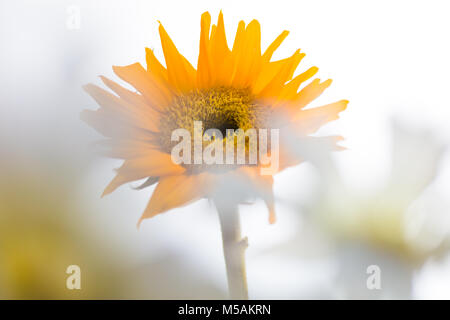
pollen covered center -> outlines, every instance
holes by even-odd
[[[246,130],[252,128],[256,129],[261,128],[267,123],[269,108],[258,104],[252,95],[249,89],[239,89],[224,87],[218,87],[199,91],[194,91],[184,95],[180,95],[174,98],[171,104],[165,111],[159,123],[160,137],[160,145],[163,150],[170,153],[174,144],[171,140],[171,136],[173,131],[180,128],[186,129],[191,133],[191,137],[194,137],[194,121],[201,121],[203,126],[203,132],[209,129],[217,129],[221,131],[223,137],[226,137],[226,130],[231,129],[235,130],[240,129]]]

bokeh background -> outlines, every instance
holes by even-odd
[[[275,191],[278,222],[268,226],[266,210],[262,202],[240,206],[243,234],[248,236],[247,265],[249,296],[256,299],[296,299],[307,298],[342,299],[450,299],[450,205],[449,104],[450,44],[448,40],[450,2],[446,1],[331,1],[235,1],[39,0],[0,1],[0,5],[0,93],[0,299],[107,299],[116,298],[143,299],[226,298],[227,286],[218,217],[212,206],[204,200],[145,221],[137,231],[136,223],[152,192],[152,188],[136,191],[126,185],[101,200],[100,195],[120,162],[95,156],[92,145],[100,136],[78,119],[80,110],[98,108],[80,86],[90,82],[100,84],[99,74],[115,79],[110,66],[140,62],[145,65],[145,46],[154,49],[159,59],[163,57],[157,32],[158,20],[162,22],[181,52],[196,66],[201,12],[210,11],[214,20],[222,8],[229,44],[233,39],[239,20],[258,19],[262,26],[263,49],[284,29],[291,32],[274,58],[283,58],[299,48],[307,54],[298,71],[317,65],[320,79],[333,78],[333,85],[313,104],[316,106],[345,98],[351,102],[339,120],[322,128],[318,135],[337,134],[344,136],[347,150],[330,156],[311,149],[311,162],[289,169],[275,177]],[[73,264],[81,266],[82,290],[67,290],[66,267]],[[367,290],[367,267],[377,264],[381,271],[381,290]]]

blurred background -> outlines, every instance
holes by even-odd
[[[240,206],[243,234],[248,236],[247,265],[249,296],[255,299],[410,299],[450,299],[450,157],[447,146],[450,142],[450,104],[448,76],[450,72],[448,32],[450,26],[448,1],[282,1],[202,1],[72,0],[0,1],[1,76],[0,146],[0,299],[169,299],[227,298],[226,276],[218,217],[212,206],[204,200],[145,221],[137,231],[136,224],[154,187],[138,191],[127,185],[101,200],[101,194],[120,162],[97,157],[91,146],[100,136],[78,119],[81,109],[97,109],[96,103],[80,87],[88,82],[100,84],[99,74],[115,79],[110,66],[140,62],[145,65],[145,47],[153,48],[161,61],[162,55],[157,28],[159,19],[182,53],[196,66],[201,12],[210,11],[214,21],[222,8],[229,44],[233,39],[239,20],[259,19],[262,27],[263,49],[284,29],[292,32],[273,58],[278,59],[291,54],[299,47],[307,54],[298,72],[315,65],[320,68],[319,78],[333,78],[333,85],[315,102],[316,106],[343,99],[351,101],[339,120],[322,128],[318,135],[337,134],[344,136],[346,151],[322,156],[319,150],[313,150],[315,161],[288,169],[275,177],[277,224],[268,226],[266,208],[262,202]],[[81,290],[67,290],[68,265],[78,265],[81,270]],[[381,288],[368,289],[368,281],[373,272],[380,271]]]

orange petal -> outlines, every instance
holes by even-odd
[[[273,177],[269,175],[265,175],[267,176],[258,176],[260,177],[258,185],[261,189],[263,189],[262,193],[263,199],[268,209],[269,213],[269,223],[273,225],[276,221],[276,216],[274,203],[273,186]]]
[[[202,173],[197,175],[177,175],[164,177],[160,179],[160,181],[155,189],[149,202],[145,210],[138,223],[138,227],[144,219],[149,218],[174,208],[186,205],[207,196],[212,185],[213,175],[206,173]]]
[[[147,180],[138,186],[137,187],[133,187],[134,190],[141,190],[148,187],[153,185],[157,183],[159,181],[159,177],[148,177],[150,178],[146,179]]]
[[[125,160],[123,164],[117,171],[117,175],[106,188],[102,196],[106,195],[112,192],[120,186],[125,183],[145,178],[151,176],[155,176],[162,177],[172,175],[182,174],[185,170],[184,168],[173,163],[169,154],[153,149],[146,149],[146,155],[138,158]]]

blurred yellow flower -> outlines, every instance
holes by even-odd
[[[35,171],[9,166],[3,162],[0,171],[4,180],[0,181],[0,299],[90,299],[123,298],[130,293],[127,283],[120,275],[127,263],[122,263],[123,256],[116,258],[106,251],[111,242],[102,237],[100,242],[95,235],[88,232],[80,213],[84,208],[73,203],[73,184],[70,188],[56,177],[40,168],[34,167]],[[82,269],[81,290],[69,290],[65,285],[69,276],[66,272],[68,265],[78,264]],[[74,177],[71,182],[77,182]],[[60,177],[64,176],[58,171]]]
[[[116,176],[106,188],[103,194],[109,194],[122,184],[147,178],[142,187],[158,184],[140,221],[199,199],[210,196],[224,172],[211,170],[211,166],[178,165],[171,160],[171,132],[181,127],[192,133],[194,121],[202,121],[207,128],[227,129],[278,128],[305,138],[327,122],[338,118],[338,113],[345,109],[348,101],[343,100],[317,108],[304,110],[306,106],[330,86],[331,80],[321,81],[317,78],[300,90],[300,85],[315,75],[318,69],[313,67],[294,77],[294,72],[304,56],[298,49],[291,57],[271,62],[272,55],[289,33],[284,30],[265,51],[261,52],[260,23],[254,19],[246,26],[242,20],[239,24],[232,49],[228,48],[222,12],[216,25],[211,25],[211,15],[206,11],[201,18],[201,27],[198,62],[196,70],[177,49],[161,24],[159,30],[166,66],[161,65],[151,49],[146,49],[147,70],[138,63],[122,67],[113,67],[114,72],[123,80],[132,85],[138,92],[128,90],[107,78],[101,77],[104,84],[117,94],[112,94],[90,83],[85,88],[101,107],[97,111],[84,110],[81,118],[109,139],[104,142],[108,150],[106,155],[125,160]],[[275,221],[272,191],[273,175],[262,175],[258,172],[262,164],[225,167],[225,172],[232,172],[261,190],[260,194],[269,208],[271,222]],[[289,152],[288,146],[280,142],[280,163],[278,171],[301,162],[300,158]],[[336,137],[328,137],[335,147]],[[283,118],[283,122],[276,122],[274,118]]]

